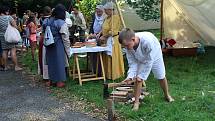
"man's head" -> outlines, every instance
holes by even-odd
[[[122,30],[119,34],[119,41],[122,45],[123,46],[127,49],[133,49],[133,48],[135,45],[135,33],[132,29],[126,28]]]
[[[79,11],[79,7],[78,6],[74,6],[73,9],[74,14],[77,15],[78,15]]]

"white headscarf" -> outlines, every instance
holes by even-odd
[[[101,31],[103,22],[104,22],[105,16],[104,11],[102,16],[98,16],[95,12],[95,18],[93,27],[94,33],[99,33]],[[101,5],[97,5],[97,7],[95,8],[99,9],[103,11],[103,6]]]
[[[116,8],[114,3],[112,2],[108,2],[104,5],[104,9],[115,9]]]

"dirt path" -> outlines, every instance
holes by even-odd
[[[17,121],[22,120],[27,121],[31,120],[38,121],[72,121],[99,121],[99,119],[92,118],[84,114],[75,112],[76,111],[72,111],[71,107],[65,103],[60,101],[54,97],[50,96],[47,90],[43,85],[35,83],[32,79],[30,75],[26,76],[25,72],[16,72],[12,70],[8,70],[10,71],[0,71],[0,120],[3,121]]]

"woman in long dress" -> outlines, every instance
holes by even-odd
[[[103,58],[104,64],[105,72],[107,79],[111,79],[114,80],[119,78],[123,76],[124,74],[124,64],[123,57],[121,49],[121,46],[118,40],[118,32],[120,31],[121,27],[121,23],[119,15],[115,14],[114,9],[115,9],[115,5],[111,2],[109,2],[104,5],[105,12],[107,16],[107,17],[104,22],[102,28],[102,36],[99,38],[104,41],[109,41],[111,38],[112,40],[112,45],[108,45],[108,46],[112,46],[111,54],[103,54]],[[108,43],[110,42],[106,42]]]
[[[44,21],[43,25],[44,31],[47,26],[50,26],[54,39],[55,43],[46,47],[46,57],[48,68],[48,73],[50,81],[49,83],[56,83],[57,87],[61,87],[60,88],[65,86],[66,76],[66,72],[65,67],[69,66],[68,65],[67,55],[70,55],[70,46],[69,33],[67,25],[65,21],[65,10],[66,10],[64,6],[60,4],[53,9],[52,16]]]

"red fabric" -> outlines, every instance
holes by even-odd
[[[28,27],[30,31],[30,37],[29,38],[31,42],[37,41],[36,38],[36,32],[37,28],[35,24],[32,22],[28,24]]]
[[[43,38],[44,38],[41,34],[39,44],[39,50],[38,54],[39,58],[39,62],[40,72],[42,76],[43,74],[43,65],[42,60],[43,46]]]
[[[174,39],[170,39],[166,42],[171,46],[172,46],[176,44],[176,41]]]

